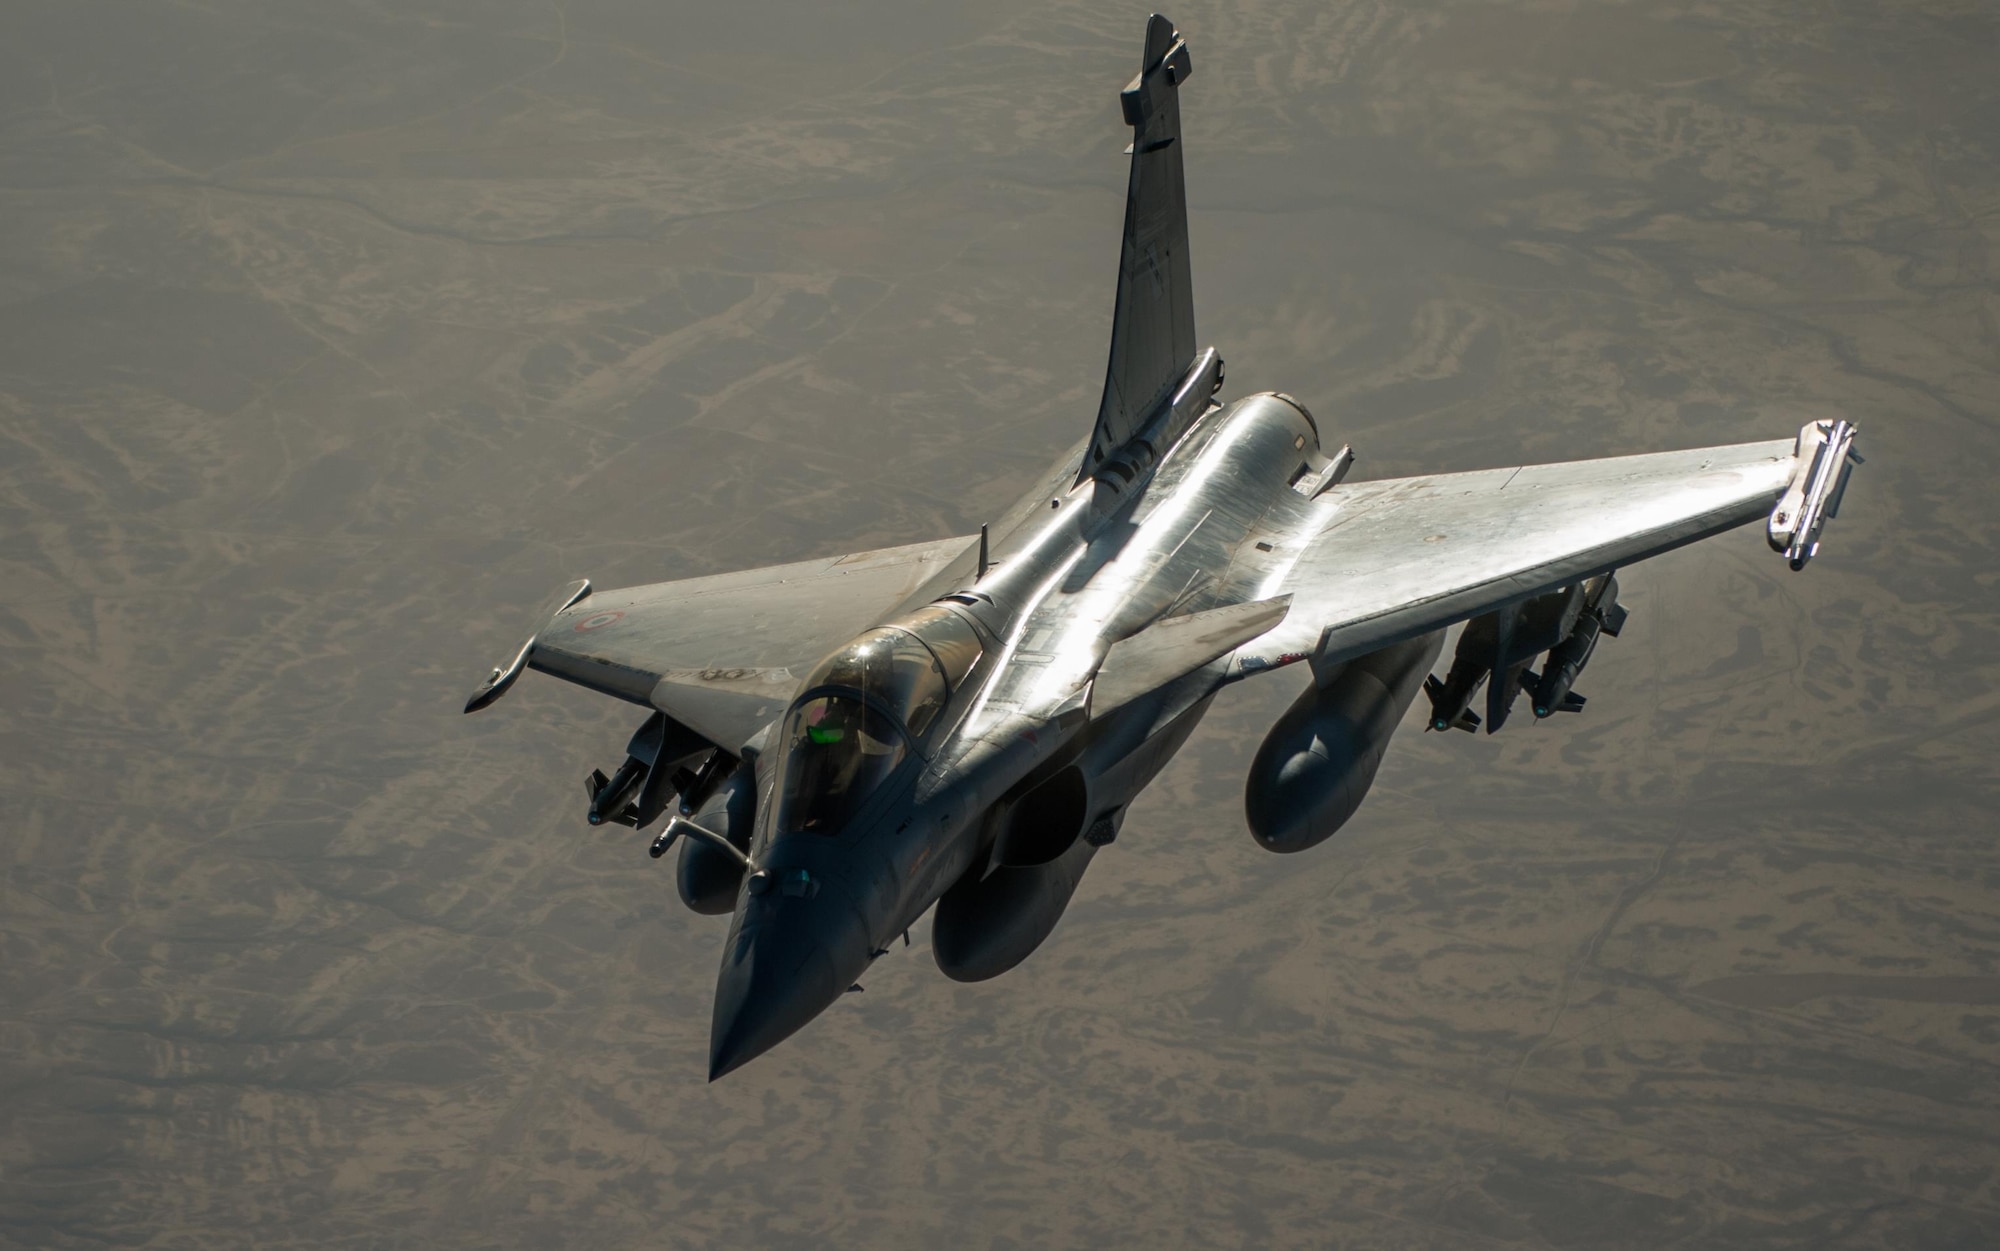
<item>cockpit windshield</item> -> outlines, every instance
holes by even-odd
[[[905,757],[907,740],[888,718],[873,707],[849,696],[830,694],[808,699],[792,712],[787,729],[788,753],[785,768],[785,786],[779,813],[781,830],[834,834]]]
[[[911,629],[884,627],[867,632],[823,661],[803,684],[809,695],[794,708],[786,723],[784,776],[778,812],[779,832],[837,833],[904,759],[912,741],[919,741],[947,703],[952,683],[961,679],[979,656],[977,636],[957,618],[940,625],[926,618],[914,627],[937,633],[954,671],[949,678],[936,653]]]
[[[929,648],[916,636],[899,628],[879,628],[865,633],[823,661],[805,683],[807,691],[824,686],[846,687],[864,694],[892,712],[912,736],[921,736],[945,703],[948,691],[943,669]]]

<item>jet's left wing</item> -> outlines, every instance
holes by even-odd
[[[1238,652],[1239,675],[1310,657],[1316,670],[1769,516],[1801,465],[1790,439],[1693,450],[1340,485],[1319,497],[1317,521],[1299,538],[1296,563],[1262,595],[1291,594],[1291,610],[1282,624]]]
[[[782,709],[811,665],[842,643],[892,614],[905,599],[971,549],[977,538],[956,538],[618,590],[594,592],[582,582],[509,665],[497,669],[469,700],[465,711],[476,711],[500,697],[524,668],[533,668],[598,692],[663,711],[718,746],[733,751]]]

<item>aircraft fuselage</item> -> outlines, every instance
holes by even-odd
[[[852,986],[870,962],[961,881],[965,895],[998,876],[978,922],[958,925],[941,912],[940,966],[967,981],[1003,972],[1044,938],[1094,850],[1115,835],[1125,808],[1192,732],[1217,687],[1219,659],[1097,716],[1077,695],[1113,644],[1163,617],[1258,600],[1283,576],[1308,514],[1305,486],[1328,466],[1312,416],[1289,398],[1266,393],[1202,411],[1153,466],[1125,483],[1102,473],[1071,488],[1082,448],[1063,458],[1005,516],[984,577],[948,571],[922,593],[973,621],[985,645],[978,664],[959,685],[913,758],[843,828],[828,834],[782,830],[774,792],[785,746],[774,740],[765,751],[752,856],[760,870],[745,880],[725,952],[714,1037],[716,1076],[775,1044]],[[1039,895],[1010,904],[1009,891]]]

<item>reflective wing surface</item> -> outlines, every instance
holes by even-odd
[[[1292,593],[1292,609],[1282,625],[1243,649],[1239,664],[1246,673],[1306,655],[1329,664],[1456,623],[1500,605],[1623,566],[1768,515],[1795,470],[1793,439],[1772,442],[1342,485],[1321,496],[1318,524],[1303,536],[1298,559],[1284,578],[1264,594]]]
[[[962,537],[711,576],[593,593],[555,615],[534,639],[528,666],[605,694],[660,708],[723,747],[733,749],[778,713],[812,664],[834,648],[891,614],[906,598],[968,550],[977,539]]]

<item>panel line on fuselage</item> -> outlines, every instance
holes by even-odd
[[[1088,547],[1090,535],[1029,597],[1003,649],[999,669],[966,720],[973,734],[990,729],[997,719],[983,716],[989,704],[1007,704],[1020,711],[1049,708],[1074,694],[1093,673],[1113,635],[1134,633],[1174,604],[1185,587],[1153,594],[1145,579],[1166,567],[1216,514],[1207,492],[1241,443],[1259,433],[1259,422],[1248,420],[1226,420],[1210,429],[1209,439],[1186,462],[1170,456],[1154,471],[1137,498],[1140,512],[1132,539],[1080,589],[1068,593],[1059,589]],[[1037,635],[1037,651],[1054,654],[1053,662],[1028,668],[1018,662],[1022,642],[1032,631]],[[1207,504],[1192,526],[1184,525],[1191,512]],[[1222,412],[1225,417],[1248,416],[1239,406]],[[1135,571],[1130,578],[1117,576],[1116,571]],[[1174,450],[1189,447],[1185,439]]]

